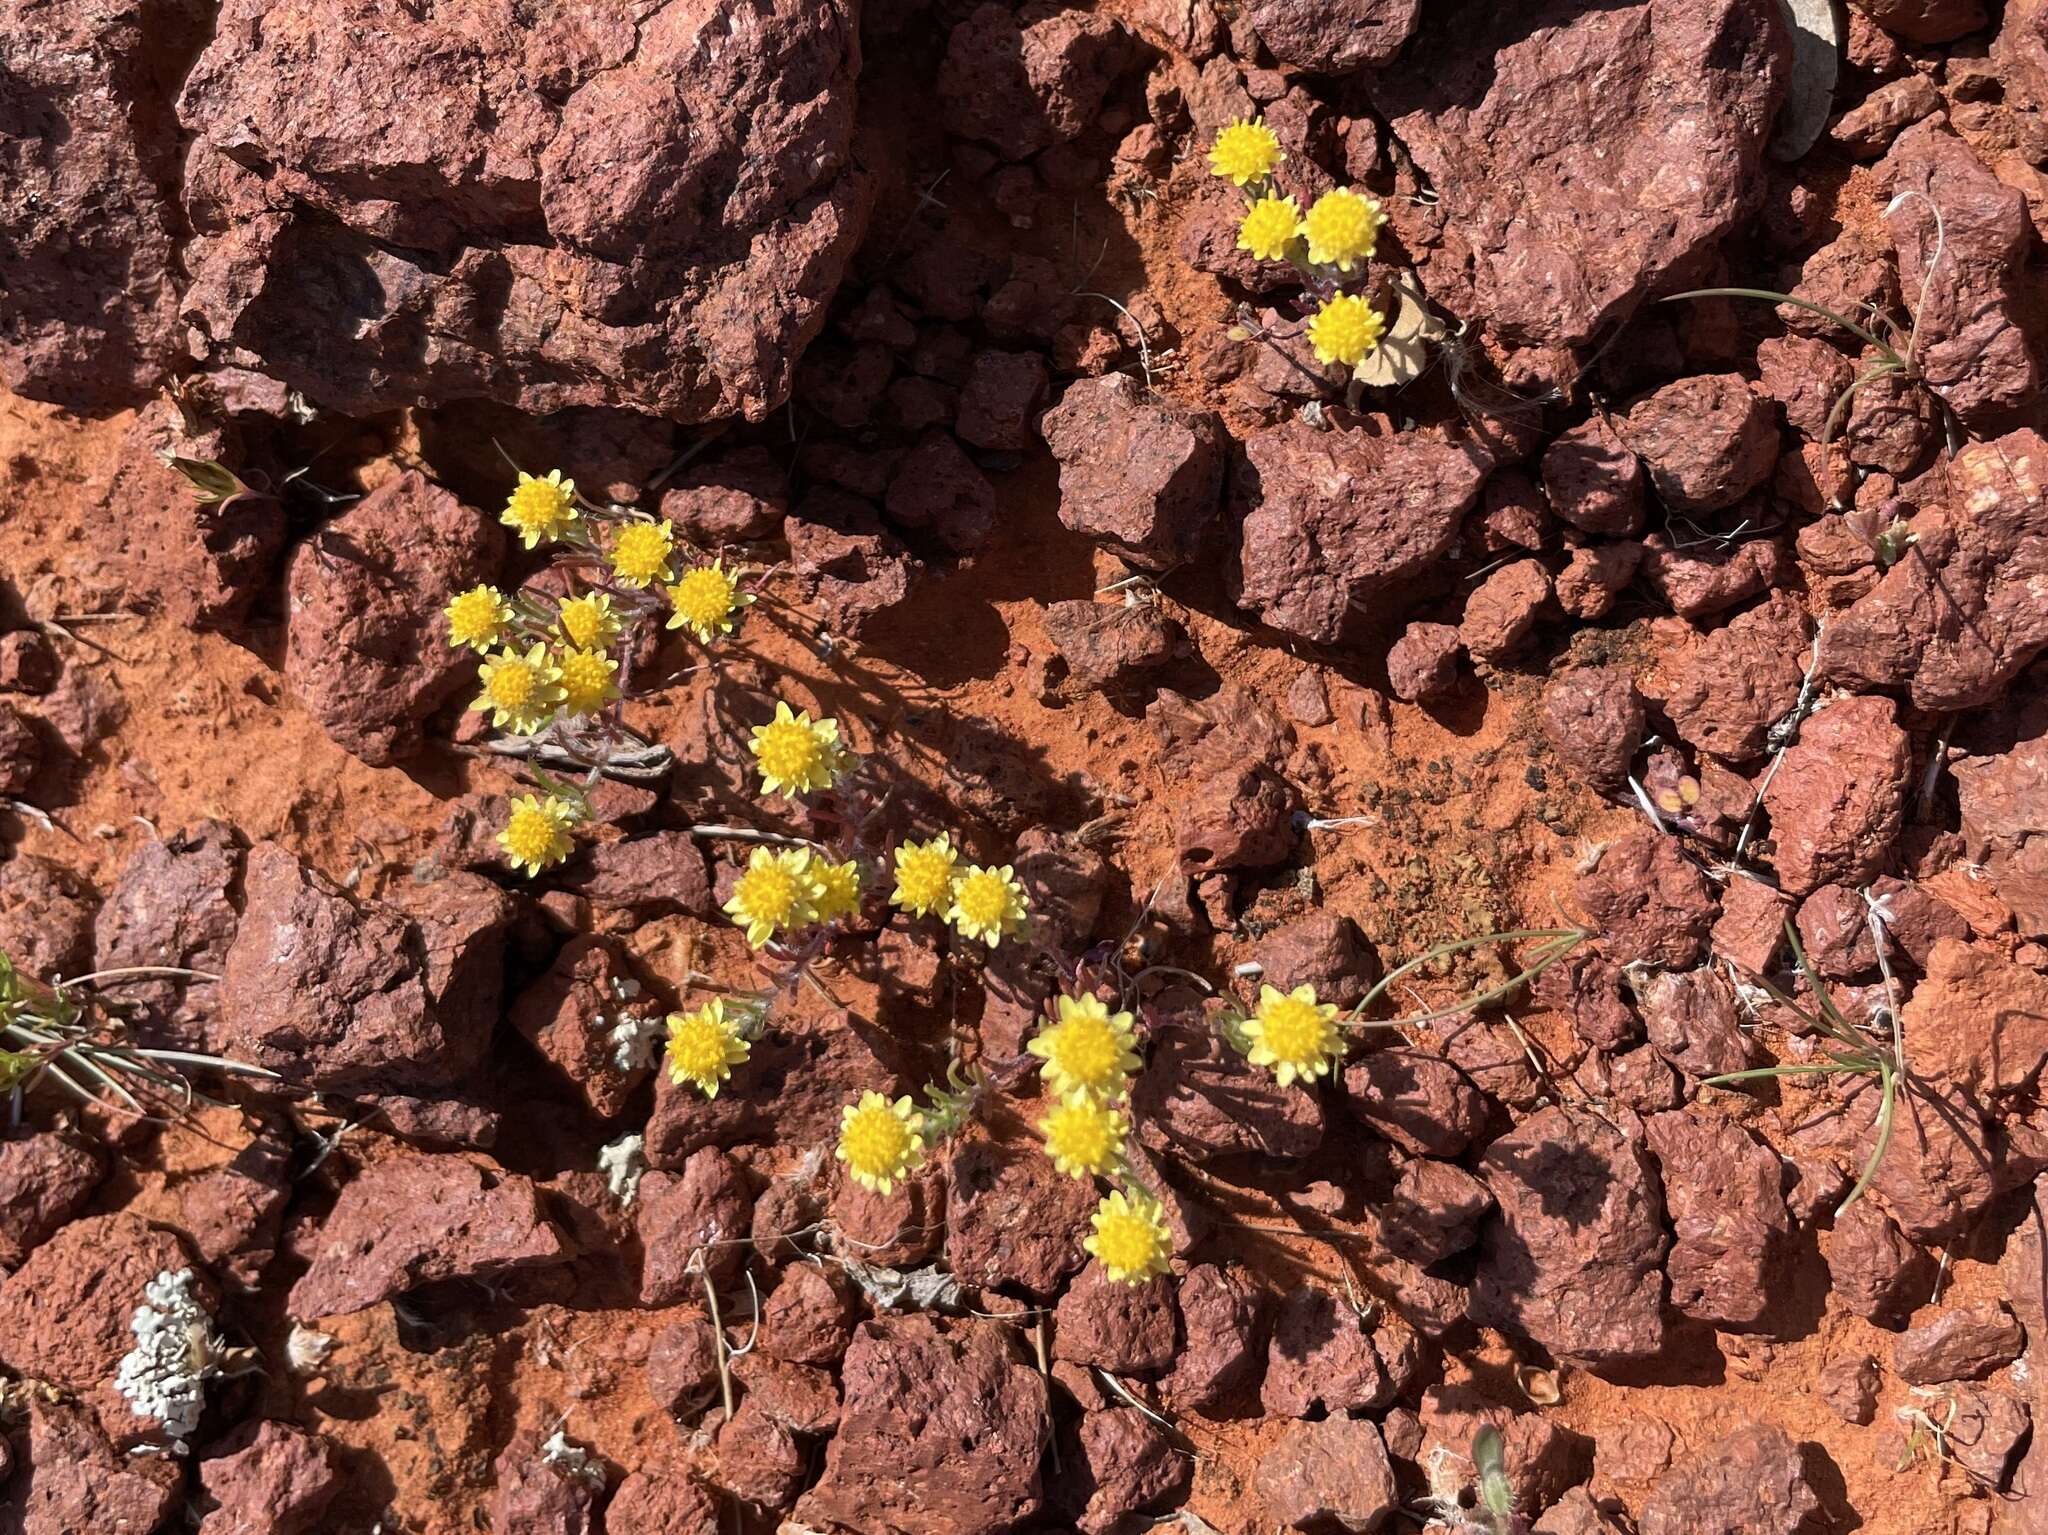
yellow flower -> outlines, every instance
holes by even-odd
[[[954,883],[952,901],[944,917],[968,938],[982,940],[994,949],[1005,937],[1015,937],[1027,927],[1028,901],[1011,865],[998,868],[969,866]]]
[[[1251,1045],[1247,1057],[1252,1064],[1272,1069],[1279,1084],[1286,1087],[1297,1079],[1312,1081],[1328,1074],[1334,1061],[1342,1057],[1346,1045],[1334,1020],[1338,1010],[1334,1004],[1318,1004],[1313,986],[1303,984],[1284,994],[1270,985],[1263,985],[1255,1013],[1242,1028]]]
[[[479,669],[480,695],[471,709],[491,714],[493,726],[521,735],[533,735],[547,724],[564,698],[560,672],[549,657],[545,645],[536,642],[524,656],[508,648],[486,659]]]
[[[665,627],[689,629],[701,643],[709,643],[714,634],[730,634],[735,627],[739,610],[755,601],[754,594],[739,591],[738,572],[726,572],[721,558],[710,565],[691,568],[666,592],[674,610]]]
[[[558,608],[557,626],[562,636],[576,649],[595,651],[608,650],[621,633],[621,621],[613,610],[610,596],[602,592],[561,601]]]
[[[1340,294],[1331,298],[1310,321],[1307,334],[1317,360],[1322,363],[1357,364],[1375,348],[1385,326],[1382,318],[1366,299],[1358,295]]]
[[[1276,137],[1259,116],[1249,120],[1236,120],[1219,132],[1208,156],[1211,173],[1240,187],[1268,175],[1284,157]]]
[[[574,845],[568,831],[579,819],[570,803],[554,795],[543,798],[530,795],[513,800],[507,822],[496,838],[512,866],[532,876],[570,856]]]
[[[1300,210],[1294,198],[1269,195],[1252,203],[1240,226],[1237,248],[1250,252],[1257,260],[1285,260],[1288,248],[1299,236]]]
[[[1141,1192],[1127,1197],[1122,1191],[1113,1191],[1102,1200],[1091,1219],[1093,1234],[1083,1240],[1083,1248],[1100,1262],[1110,1280],[1135,1286],[1167,1271],[1173,1241],[1159,1201]]]
[[[804,927],[814,921],[818,886],[810,871],[811,850],[756,848],[723,908],[742,926],[751,947],[760,948],[777,932]]]
[[[502,593],[490,585],[479,585],[459,594],[449,602],[444,610],[450,632],[449,645],[484,651],[497,642],[512,618],[512,609]]]
[[[851,859],[835,863],[812,852],[807,868],[818,892],[814,897],[815,921],[827,922],[856,914],[860,908],[863,889],[863,874],[859,861]]]
[[[891,1102],[881,1094],[871,1090],[864,1092],[857,1103],[844,1106],[841,1133],[836,1155],[860,1185],[884,1196],[893,1193],[896,1184],[922,1163],[924,1118],[906,1095]]]
[[[573,480],[564,480],[559,470],[552,470],[544,480],[519,472],[518,481],[500,520],[517,531],[524,547],[530,551],[542,542],[562,538],[579,518]]]
[[[1301,232],[1307,239],[1309,261],[1319,265],[1333,265],[1341,272],[1350,273],[1355,263],[1369,259],[1374,253],[1378,233],[1386,221],[1378,200],[1345,187],[1326,192],[1312,205],[1302,223]]]
[[[563,712],[573,716],[593,714],[620,695],[614,679],[619,664],[601,652],[568,648],[557,655],[557,665],[563,689]]]
[[[781,793],[793,797],[832,785],[845,765],[836,720],[824,716],[813,722],[808,710],[793,714],[786,702],[778,702],[773,720],[753,730],[750,748],[763,777],[763,793]]]
[[[672,523],[665,520],[658,523],[641,521],[628,522],[616,532],[608,560],[616,578],[623,586],[643,588],[656,581],[666,581],[670,578],[669,563],[674,544]]]
[[[958,855],[943,832],[924,843],[906,842],[895,851],[896,877],[891,903],[916,916],[928,915],[950,904]]]
[[[1064,1096],[1039,1123],[1048,1155],[1061,1175],[1083,1178],[1106,1175],[1121,1163],[1128,1124],[1123,1115],[1085,1091],[1075,1091]]]
[[[1135,1050],[1131,1015],[1127,1012],[1111,1013],[1098,997],[1087,995],[1079,997],[1059,996],[1057,1003],[1058,1022],[1040,1029],[1026,1049],[1041,1060],[1041,1074],[1054,1092],[1063,1098],[1079,1090],[1106,1099],[1122,1093],[1140,1062]]]
[[[667,1019],[669,1037],[665,1053],[670,1080],[677,1085],[694,1085],[708,1098],[715,1098],[721,1084],[731,1076],[731,1068],[748,1060],[751,1044],[741,1036],[739,1021],[727,1017],[722,999],[714,999],[689,1015],[670,1014]]]

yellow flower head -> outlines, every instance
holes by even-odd
[[[580,650],[599,651],[608,650],[621,633],[621,620],[613,610],[611,596],[603,593],[594,593],[562,601],[558,606],[557,629],[570,645]]]
[[[550,658],[544,644],[536,643],[524,656],[507,648],[486,659],[479,668],[480,694],[471,709],[491,714],[494,727],[530,736],[546,726],[565,697],[560,671]]]
[[[1211,173],[1240,187],[1267,176],[1284,157],[1276,137],[1259,116],[1249,120],[1236,120],[1219,132],[1208,157]]]
[[[1300,210],[1294,198],[1269,195],[1252,203],[1240,226],[1236,248],[1247,251],[1260,260],[1284,260],[1289,247],[1298,237],[1300,225]]]
[[[1384,329],[1383,319],[1363,296],[1339,293],[1330,299],[1309,322],[1307,334],[1317,360],[1323,364],[1338,363],[1355,366],[1375,348]]]
[[[575,847],[569,832],[579,818],[573,807],[560,797],[527,795],[512,801],[507,823],[495,838],[512,866],[531,876],[567,858]]]
[[[1121,1162],[1129,1123],[1121,1113],[1086,1092],[1077,1091],[1067,1094],[1038,1124],[1044,1136],[1047,1153],[1061,1175],[1084,1178],[1110,1174]]]
[[[944,916],[967,938],[982,940],[992,949],[1005,938],[1020,935],[1027,927],[1028,899],[1011,866],[992,868],[969,866],[954,883],[951,904]]]
[[[516,530],[524,547],[530,551],[542,542],[562,538],[579,518],[573,480],[564,480],[559,470],[553,470],[544,478],[536,478],[522,472],[500,521]]]
[[[666,590],[674,611],[666,624],[667,628],[686,628],[702,643],[709,643],[714,634],[730,634],[735,627],[740,609],[756,601],[754,595],[739,590],[738,572],[726,572],[720,559],[709,565],[695,567],[685,572],[678,581]]]
[[[1091,1219],[1093,1234],[1083,1239],[1083,1248],[1100,1262],[1110,1280],[1135,1286],[1166,1272],[1172,1253],[1172,1238],[1158,1200],[1141,1192],[1128,1196],[1120,1190],[1111,1192],[1102,1200]]]
[[[752,730],[751,749],[763,778],[763,793],[780,793],[792,797],[831,786],[845,766],[837,722],[826,716],[813,721],[807,709],[793,714],[786,702],[778,702],[773,720]]]
[[[449,602],[444,611],[449,628],[449,644],[455,647],[467,647],[481,652],[498,642],[513,615],[510,605],[502,593],[490,585],[479,585],[459,594]]]
[[[1337,188],[1318,198],[1302,221],[1301,232],[1307,239],[1309,261],[1319,265],[1333,265],[1341,272],[1349,273],[1355,264],[1372,258],[1385,218],[1378,200],[1347,188]]]
[[[815,921],[826,922],[858,914],[863,892],[863,872],[858,860],[849,859],[842,862],[834,862],[812,852],[808,869],[817,891],[814,901]]]
[[[633,521],[625,524],[616,532],[608,559],[615,577],[623,586],[643,588],[657,581],[667,581],[670,577],[669,562],[674,546],[673,524],[664,519],[660,522]]]
[[[924,1118],[907,1095],[892,1102],[876,1091],[865,1091],[857,1103],[844,1106],[837,1159],[846,1164],[850,1174],[861,1186],[885,1196],[893,1193],[896,1184],[922,1163]]]
[[[1105,1003],[1091,994],[1078,997],[1061,996],[1057,1003],[1058,1021],[1041,1029],[1026,1049],[1041,1060],[1041,1074],[1054,1092],[1064,1098],[1078,1090],[1107,1100],[1122,1093],[1140,1062],[1135,1050],[1131,1015],[1127,1012],[1110,1013]]]
[[[1268,984],[1262,986],[1255,1014],[1243,1026],[1244,1037],[1252,1044],[1247,1057],[1253,1065],[1271,1068],[1279,1084],[1286,1087],[1298,1078],[1310,1082],[1328,1074],[1334,1061],[1341,1059],[1345,1049],[1344,1038],[1334,1021],[1338,1008],[1333,1004],[1318,1004],[1313,986],[1303,984],[1284,994]]]
[[[708,1098],[715,1098],[721,1084],[731,1076],[731,1068],[748,1060],[751,1044],[741,1035],[739,1021],[727,1017],[722,999],[714,999],[689,1015],[672,1014],[666,1019],[670,1034],[664,1055],[670,1079],[677,1085],[693,1085]]]
[[[556,661],[563,689],[563,711],[573,717],[593,714],[620,695],[614,680],[619,664],[600,651],[566,649],[557,654]]]
[[[723,908],[744,930],[749,945],[759,949],[779,930],[784,932],[810,925],[814,920],[819,888],[811,872],[811,852],[807,849],[771,849],[757,846]]]
[[[942,833],[923,843],[905,842],[895,851],[896,877],[891,903],[915,916],[924,916],[943,909],[951,902],[957,859],[956,850],[951,846],[948,834]]]

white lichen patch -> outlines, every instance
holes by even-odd
[[[628,1208],[636,1198],[639,1181],[645,1170],[644,1135],[632,1132],[601,1147],[598,1154],[597,1169],[605,1176],[609,1192]]]
[[[198,1427],[204,1408],[204,1384],[227,1351],[213,1330],[213,1322],[196,1295],[193,1270],[161,1273],[145,1287],[144,1300],[130,1322],[136,1344],[117,1366],[116,1387],[138,1417],[159,1421],[176,1454],[185,1452],[184,1442]]]

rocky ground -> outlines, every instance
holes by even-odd
[[[2039,377],[2048,160],[2048,2],[1851,0],[1839,49],[1796,37],[1775,0],[1103,0],[1101,5],[614,0],[541,8],[435,0],[5,0],[0,48],[0,951],[44,978],[135,964],[201,971],[124,990],[150,1039],[259,1063],[284,1079],[162,1130],[36,1092],[0,1156],[0,1532],[261,1535],[1087,1531],[1412,1529],[1487,1422],[1501,1429],[1520,1519],[1542,1535],[2048,1531],[2043,1230],[2048,1223],[2048,445]],[[780,824],[753,796],[740,743],[780,697],[833,714],[890,790],[900,835],[946,831],[1025,878],[1048,950],[1146,969],[1136,1162],[1167,1198],[1180,1254],[1167,1278],[1112,1286],[1079,1247],[1095,1195],[1039,1153],[1026,1040],[1057,978],[1041,957],[976,959],[898,921],[836,948],[710,1104],[614,1053],[611,1032],[754,964],[719,905],[748,847],[690,827]],[[508,454],[774,572],[736,644],[645,653],[626,720],[675,755],[659,782],[608,782],[582,852],[537,882],[514,877],[491,840],[520,777],[484,740],[438,610],[459,589],[536,570],[498,525]],[[1392,217],[1380,263],[1410,270],[1450,329],[1420,378],[1355,401],[1306,348],[1286,271],[1235,250],[1236,195],[1202,165],[1217,129],[1258,112],[1281,136],[1288,190],[1371,187]],[[1336,1080],[1282,1089],[1219,1043],[1197,984],[1306,983],[1347,1004],[1388,968],[1446,939],[1570,923],[1592,938],[1502,1007],[1367,1037]],[[890,1198],[843,1181],[831,1153],[843,1102],[938,1076],[951,1041],[992,1083],[968,1129]],[[184,1459],[115,1386],[146,1285],[183,1268],[227,1350]],[[1712,1075],[1820,1058],[1821,1044],[1758,980],[1805,992],[1778,938],[1788,918],[1850,1021],[1903,1042],[1909,1077],[1868,1196],[1835,1213],[1879,1141],[1876,1083],[1820,1073],[1717,1088]],[[1809,310],[1670,293],[1732,283],[1902,319],[1914,366],[1842,396],[1879,355]],[[1444,1006],[1510,973],[1484,954],[1416,976],[1394,1010]],[[206,504],[162,455],[223,464],[259,493]],[[628,1204],[605,1149],[632,1134],[649,1164]]]

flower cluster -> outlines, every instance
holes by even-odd
[[[914,917],[937,915],[968,939],[985,943],[990,949],[1029,930],[1029,900],[1012,866],[962,865],[948,835],[942,833],[923,842],[905,842],[895,850],[895,886],[889,902]]]
[[[759,949],[771,942],[857,914],[864,894],[865,876],[858,859],[835,860],[814,847],[778,848],[756,847],[723,908],[743,930],[750,946]]]
[[[1235,121],[1219,133],[1208,155],[1211,172],[1245,192],[1246,206],[1236,245],[1260,261],[1285,261],[1296,267],[1318,304],[1306,332],[1318,362],[1356,367],[1376,349],[1385,329],[1385,320],[1365,297],[1344,290],[1344,284],[1364,274],[1386,220],[1378,199],[1349,187],[1334,188],[1316,199],[1304,213],[1295,196],[1281,194],[1272,177],[1285,155],[1262,117]]]
[[[1313,987],[1305,983],[1284,994],[1270,985],[1262,985],[1255,1011],[1239,1027],[1250,1063],[1270,1069],[1283,1088],[1297,1081],[1312,1082],[1326,1076],[1345,1053],[1345,1040],[1335,1020],[1338,1009],[1334,1004],[1319,1003]]]

